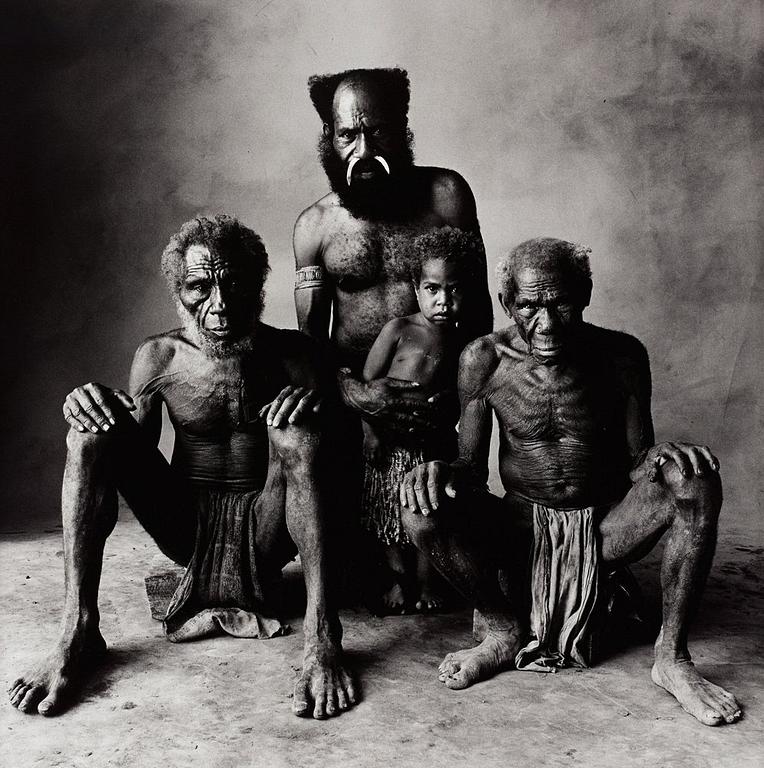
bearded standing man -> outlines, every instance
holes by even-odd
[[[414,259],[411,244],[416,235],[434,228],[449,226],[480,234],[474,198],[467,182],[457,173],[446,168],[414,166],[412,149],[413,137],[408,127],[409,83],[406,71],[398,69],[358,69],[309,79],[310,97],[324,125],[318,151],[332,191],[301,213],[293,230],[296,265],[295,304],[300,329],[318,340],[330,340],[339,370],[338,381],[344,402],[361,418],[383,417],[398,424],[401,430],[431,425],[436,403],[424,403],[406,395],[418,385],[385,377],[366,383],[360,380],[360,371],[373,342],[387,321],[418,311],[410,274]],[[492,330],[492,313],[484,258],[482,254],[478,281],[464,305],[471,308],[460,325],[469,340]]]

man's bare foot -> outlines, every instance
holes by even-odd
[[[323,719],[337,715],[355,705],[358,699],[351,676],[343,664],[341,647],[337,644],[327,643],[317,649],[306,649],[302,672],[295,684],[292,708],[294,713],[299,716],[311,716],[316,719]]]
[[[521,647],[519,630],[512,629],[504,631],[489,630],[483,641],[476,647],[448,654],[439,667],[439,680],[452,689],[463,689],[513,666],[516,655]]]
[[[385,614],[400,614],[404,613],[405,607],[405,599],[402,586],[396,581],[391,588],[383,593],[381,599],[381,606]]]
[[[416,603],[416,610],[423,613],[429,613],[441,611],[445,603],[441,595],[430,591],[428,587],[423,584],[418,601]]]
[[[711,726],[735,722],[741,718],[742,714],[741,708],[732,694],[702,677],[689,659],[662,659],[657,656],[651,674],[653,682],[674,696],[682,707],[686,711],[702,723]]]
[[[106,645],[98,629],[91,631],[81,630],[68,640],[61,640],[54,651],[42,662],[14,682],[8,690],[11,704],[23,712],[28,713],[38,712],[43,715],[52,716],[59,713],[64,708],[74,692],[82,683],[85,675],[100,661],[106,650]]]

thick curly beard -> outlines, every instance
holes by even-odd
[[[327,176],[331,188],[338,196],[342,205],[356,218],[387,221],[404,219],[408,207],[408,196],[403,185],[397,183],[413,165],[414,160],[413,145],[413,134],[406,128],[405,144],[397,154],[383,155],[390,166],[391,176],[381,177],[376,183],[349,187],[346,180],[347,165],[339,157],[333,145],[333,135],[321,135],[318,144],[318,153],[321,164]]]
[[[250,333],[238,339],[230,341],[222,340],[211,334],[205,332],[198,324],[195,317],[178,300],[176,304],[178,313],[185,331],[193,343],[198,346],[205,356],[214,359],[221,359],[240,356],[252,352],[254,345],[253,333],[256,325],[262,313],[262,304],[257,309],[252,320],[252,329]]]

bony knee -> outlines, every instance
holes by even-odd
[[[94,456],[101,453],[109,441],[110,434],[101,432],[93,433],[89,431],[79,431],[73,427],[67,432],[66,443],[68,452],[88,456]]]
[[[283,463],[288,467],[293,467],[311,464],[315,461],[319,450],[319,434],[317,430],[301,425],[290,425],[278,428],[269,427],[269,437]]]
[[[691,471],[686,475],[673,462],[663,466],[663,479],[666,486],[680,505],[685,508],[716,518],[721,507],[722,497],[722,485],[718,471],[707,469],[703,474],[699,475]]]
[[[424,515],[418,512],[415,512],[407,507],[401,507],[401,524],[409,537],[420,549],[435,534],[438,528],[438,524],[437,517],[432,515]]]

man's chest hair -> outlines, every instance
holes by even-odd
[[[412,278],[411,269],[418,257],[413,248],[413,241],[419,235],[438,225],[437,221],[424,218],[420,221],[406,224],[390,224],[358,220],[350,217],[345,221],[334,226],[326,237],[323,252],[323,262],[330,276],[338,283],[349,282],[371,285],[384,281],[409,282]]]

